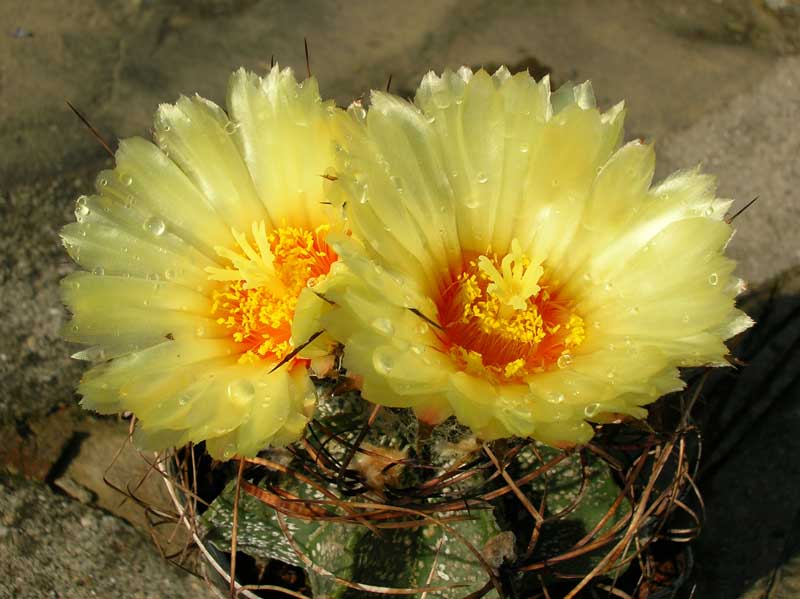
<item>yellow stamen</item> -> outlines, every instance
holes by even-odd
[[[466,262],[466,267],[453,283],[445,287],[439,302],[439,316],[444,328],[443,340],[454,358],[466,371],[501,380],[512,380],[557,366],[559,358],[581,345],[586,335],[583,319],[572,310],[572,303],[554,294],[553,287],[541,282],[544,267],[524,254],[518,241],[513,240],[509,253],[502,257],[482,255]]]
[[[232,231],[240,249],[217,248],[218,255],[231,261],[231,266],[224,268],[213,267],[207,269],[210,279],[229,283],[222,289],[213,292],[212,314],[218,323],[230,329],[232,340],[243,345],[240,362],[252,362],[267,358],[280,361],[291,352],[291,325],[298,298],[302,290],[318,278],[327,274],[336,256],[323,240],[329,227],[321,226],[314,231],[293,227],[280,227],[267,234],[265,222],[253,223],[252,232],[255,248],[242,233]]]

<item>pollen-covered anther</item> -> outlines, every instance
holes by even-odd
[[[337,258],[325,241],[328,226],[321,226],[312,231],[296,227],[279,227],[267,234],[264,221],[252,225],[253,244],[241,232],[232,231],[240,249],[216,248],[219,255],[230,261],[231,265],[225,268],[207,268],[210,279],[228,283],[221,289],[213,292],[212,314],[217,323],[230,329],[233,341],[246,345],[241,355],[240,362],[252,362],[262,359],[281,360],[292,352],[291,326],[299,295],[310,282],[326,275]]]
[[[446,285],[438,303],[440,320],[443,326],[442,341],[465,371],[504,381],[520,380],[530,374],[560,367],[559,359],[583,343],[585,336],[584,320],[574,311],[573,303],[552,290],[555,286],[544,281],[545,267],[525,255],[518,242],[513,240],[509,253],[502,257],[481,255],[475,259],[465,260],[465,266],[454,282]]]

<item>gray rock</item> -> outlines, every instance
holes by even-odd
[[[659,147],[659,170],[663,174],[678,168],[687,168],[702,163],[704,170],[718,176],[720,196],[736,199],[734,211],[758,195],[759,201],[737,219],[737,232],[730,246],[731,255],[740,261],[740,274],[751,283],[761,282],[800,262],[800,199],[797,192],[800,187],[800,133],[796,122],[800,111],[800,57],[781,58],[760,84],[735,98],[725,108],[710,113],[688,129],[668,137]]]
[[[59,338],[58,332],[67,317],[60,298],[58,281],[73,268],[60,243],[58,231],[73,215],[75,193],[87,185],[86,180],[75,176],[51,176],[44,182],[18,185],[8,190],[0,190],[0,250],[0,295],[4,306],[2,323],[0,327],[0,380],[4,381],[0,395],[0,425],[16,422],[20,423],[29,418],[43,415],[59,404],[73,402],[73,391],[82,368],[81,364],[70,358],[70,347]]]
[[[118,519],[55,494],[43,485],[10,477],[0,477],[0,599],[49,599],[53,598],[74,599],[121,596],[139,599],[204,598],[213,596],[203,581],[191,577],[169,564],[157,555],[149,540]]]

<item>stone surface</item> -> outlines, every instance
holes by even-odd
[[[212,596],[204,582],[193,578],[168,564],[154,550],[150,541],[130,526],[112,516],[57,495],[41,484],[0,475],[0,599],[33,599],[107,597],[121,596],[139,599],[176,599],[186,597],[201,599]]]
[[[703,169],[718,176],[720,197],[735,198],[734,211],[758,195],[759,201],[736,220],[738,230],[730,246],[731,255],[740,261],[739,273],[752,283],[761,282],[800,262],[800,199],[797,194],[800,183],[800,135],[797,128],[797,119],[800,114],[800,56],[778,60],[759,85],[735,98],[724,108],[710,113],[688,129],[669,136],[659,148],[660,172],[664,174],[677,168],[686,168],[702,163]]]

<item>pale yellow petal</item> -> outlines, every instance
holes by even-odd
[[[299,83],[295,79],[291,69],[281,69],[276,65],[265,78],[240,69],[231,76],[227,102],[232,120],[237,126],[232,138],[239,147],[252,179],[257,194],[276,226],[287,223],[312,229],[328,219],[323,202],[323,177],[333,164],[332,120],[339,111],[331,101],[322,102],[316,80],[311,78]]]

